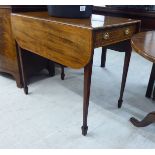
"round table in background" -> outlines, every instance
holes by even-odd
[[[153,65],[150,78],[149,83],[147,90],[146,97],[148,97],[151,93],[155,78],[155,31],[149,31],[147,32],[142,32],[137,34],[132,37],[131,42],[132,47],[135,51],[136,52],[146,59],[153,63]],[[135,126],[138,127],[144,127],[154,122],[155,122],[155,111],[152,112],[146,115],[142,121],[139,121],[135,118],[134,117],[130,118],[131,123]],[[155,89],[154,92],[153,99],[155,96]]]

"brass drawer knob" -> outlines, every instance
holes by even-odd
[[[109,39],[109,33],[105,33],[103,36],[103,37],[105,40]]]
[[[128,28],[126,29],[125,30],[125,35],[128,35],[130,33],[130,29]]]

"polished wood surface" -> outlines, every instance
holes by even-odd
[[[20,59],[20,64],[22,72],[22,77],[24,85],[24,90],[27,95],[28,91],[27,82],[25,79],[25,72],[23,60],[23,56],[22,49],[26,49],[43,57],[47,58],[63,65],[69,67],[76,69],[84,67],[84,77],[83,112],[83,119],[82,134],[86,135],[88,130],[87,121],[88,111],[90,92],[91,79],[92,69],[93,60],[94,48],[101,46],[110,46],[115,43],[119,43],[118,49],[126,50],[126,54],[124,62],[124,68],[123,77],[120,95],[120,100],[122,100],[126,79],[127,69],[130,58],[131,48],[130,39],[133,34],[139,31],[140,20],[135,20],[120,18],[110,17],[95,15],[88,19],[71,19],[57,18],[48,16],[47,12],[37,12],[33,13],[31,12],[27,13],[24,13],[12,14],[11,19],[12,23],[12,27],[13,33],[17,42],[17,48]],[[112,32],[115,32],[115,36],[112,35]]]
[[[30,13],[12,14],[12,28],[14,32],[14,36],[20,47],[28,50],[59,63],[69,67],[78,69],[83,67],[88,64],[93,54],[89,52],[95,47],[103,46],[117,42],[119,36],[119,41],[128,40],[136,30],[136,26],[140,21],[121,18],[108,17],[97,15],[92,15],[92,18],[88,19],[71,19],[50,17],[46,12],[28,12]],[[110,39],[105,40],[103,36],[102,37],[103,30],[106,30],[106,33],[109,33],[110,37]],[[108,29],[114,28],[118,26],[117,31],[113,30],[110,34]],[[129,29],[129,34],[125,35],[125,29]],[[112,34],[114,31],[117,36],[114,38]],[[37,27],[37,29],[31,29],[31,27]],[[94,44],[93,36],[96,39]],[[29,44],[26,40],[30,40]],[[121,35],[118,34],[122,31]],[[41,49],[40,45],[43,45]]]
[[[145,95],[149,96],[150,94],[149,92],[153,85],[155,80],[155,64],[154,66],[155,60],[155,31],[150,31],[148,32],[142,32],[137,34],[133,36],[131,40],[131,44],[134,50],[139,54],[148,60],[154,63],[153,64],[153,65],[151,74],[147,91],[147,94]],[[137,127],[144,127],[149,125],[154,122],[155,122],[155,111],[150,113],[141,121],[139,121],[133,117],[130,120],[133,125]]]
[[[155,46],[155,32],[153,31],[149,31],[147,32],[142,32],[134,36],[131,41],[132,45],[132,46],[138,54],[139,54],[148,60],[152,62],[153,62],[152,68],[149,80],[147,89],[146,94],[145,96],[149,98],[151,97],[154,84],[155,78],[155,50],[154,52]],[[153,98],[155,98],[155,95],[153,95]],[[155,94],[154,92],[153,94]]]
[[[81,19],[65,18],[61,18],[53,17],[48,15],[48,12],[28,12],[24,13],[12,13],[12,16],[21,16],[27,18],[32,18],[38,20],[60,24],[77,27],[89,29],[103,29],[111,27],[115,27],[123,25],[129,25],[134,23],[138,23],[140,21],[138,20],[131,19],[125,18],[120,18],[100,15],[94,14],[92,14],[91,18]]]
[[[17,86],[21,87],[22,83],[20,77],[20,70],[18,66],[18,64],[16,52],[15,44],[12,33],[11,28],[11,18],[10,16],[11,12],[11,8],[8,6],[0,6],[0,70],[1,72],[5,72],[10,74],[13,75],[17,82]]]
[[[0,71],[2,72],[11,74],[15,79],[18,87],[22,87],[21,72],[20,65],[19,67],[18,60],[18,56],[16,52],[15,41],[12,33],[11,24],[11,15],[12,11],[18,12],[21,11],[21,12],[24,11],[24,12],[29,10],[33,11],[40,10],[45,11],[47,7],[43,6],[10,6],[2,5],[4,6],[0,6]],[[23,54],[26,73],[26,77],[29,79],[32,75],[40,71],[45,68],[50,72],[48,73],[52,76],[54,73],[53,64],[54,63],[46,59],[35,54],[28,52],[23,53]]]
[[[132,36],[131,42],[132,46],[135,50],[136,52],[150,61],[154,62],[155,64],[155,31],[150,31],[148,32],[143,32],[136,34],[133,38]]]
[[[134,34],[135,34],[137,30],[135,29],[137,28],[136,25],[128,25],[130,26],[126,26],[110,29],[111,30],[106,30],[103,32],[104,31],[99,31],[94,35],[96,35],[95,38],[96,38],[95,41],[95,47],[99,47],[107,45],[116,43],[117,41],[118,43],[118,37],[120,41],[122,41],[126,39],[126,40],[131,38],[133,35]],[[108,20],[107,18],[104,20]]]
[[[48,20],[42,20],[36,16],[34,16],[39,14],[35,13],[32,13],[32,16],[36,17],[35,18],[31,18],[31,16],[22,16],[14,14],[12,14],[12,29],[13,29],[16,40],[20,46],[22,48],[33,52],[63,65],[74,68],[80,68],[84,66],[89,62],[91,57],[91,53],[90,52],[93,47],[91,46],[92,44],[92,35],[91,30],[87,29],[83,29],[77,26],[73,27],[68,25],[58,23],[51,20],[51,22],[47,21]],[[31,29],[31,27],[36,27],[36,29]],[[47,14],[38,13],[42,15],[42,16]],[[29,41],[29,43],[26,42]],[[45,18],[46,19],[46,15]]]

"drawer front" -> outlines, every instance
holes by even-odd
[[[133,36],[132,35],[136,33],[136,23],[135,25],[131,25],[118,28],[114,28],[111,30],[100,30],[96,32],[95,33],[95,47],[99,47],[108,45],[110,44],[119,42],[125,40],[129,39]]]

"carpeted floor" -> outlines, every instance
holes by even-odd
[[[60,69],[56,68],[56,77],[48,77],[46,71],[43,72],[33,77],[29,86],[29,90],[30,94],[26,96],[23,92],[23,90],[16,87],[15,81],[9,76],[0,73],[0,148],[70,148],[150,148],[155,148],[155,125],[153,124],[145,128],[136,128],[129,122],[129,118],[133,116],[141,120],[148,112],[155,110],[155,103],[150,99],[145,98],[145,94],[150,73],[152,64],[135,53],[132,54],[126,88],[124,96],[124,103],[122,109],[117,109],[117,102],[119,95],[122,71],[124,57],[124,53],[120,53],[108,50],[106,68],[100,68],[100,61],[101,49],[96,49],[94,59],[90,103],[88,121],[89,131],[87,137],[81,136],[83,89],[83,70],[74,70],[66,68],[65,71],[66,77],[64,81],[60,80]]]

